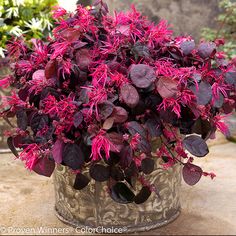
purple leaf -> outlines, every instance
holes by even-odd
[[[134,85],[139,88],[147,88],[156,80],[156,76],[155,72],[153,68],[147,65],[143,64],[139,64],[135,65],[133,64],[130,69],[130,77]]]
[[[106,130],[107,130],[111,129],[114,123],[114,118],[110,117],[106,119],[103,124],[102,128]]]
[[[199,157],[203,157],[209,153],[209,150],[207,145],[205,141],[200,137],[196,135],[189,135],[191,136],[187,136],[183,141],[184,147],[193,155]]]
[[[80,30],[73,28],[66,28],[66,29],[60,32],[60,34],[63,38],[69,42],[73,42],[79,39],[79,37],[81,34]]]
[[[42,129],[46,126],[48,125],[49,120],[47,115],[40,115],[36,113],[36,114],[33,115],[31,120],[30,123],[31,128],[35,134],[36,132],[37,134],[37,131]]]
[[[149,196],[150,198],[151,192],[151,191],[149,187],[147,186],[143,186],[139,193],[135,196],[134,201],[137,204],[141,204],[148,200]]]
[[[205,139],[206,139],[212,131],[212,127],[209,121],[208,120],[204,120],[200,118],[196,120],[192,128],[192,132],[198,134],[200,134],[204,140]]]
[[[114,132],[110,132],[112,133],[107,133],[107,136],[108,138],[112,143],[115,147],[116,148],[115,151],[111,145],[111,151],[116,152],[118,151],[116,150],[121,151],[124,145],[123,142],[124,141],[123,136],[122,134]]]
[[[83,119],[83,114],[80,110],[79,112],[75,113],[74,118],[74,124],[75,128],[78,128],[81,123],[82,123]]]
[[[28,121],[28,119],[26,111],[22,109],[23,110],[18,110],[16,113],[17,121],[17,125],[20,129],[25,130],[27,129]]]
[[[82,190],[84,188],[89,184],[90,180],[88,177],[80,173],[79,172],[76,176],[75,180],[74,185],[73,184],[74,189],[78,190]]]
[[[180,47],[183,52],[184,55],[188,55],[192,52],[195,47],[195,43],[192,39],[191,41],[185,41],[180,44]]]
[[[225,82],[231,85],[236,84],[236,71],[228,71],[225,75]]]
[[[9,148],[13,154],[17,157],[19,156],[17,151],[13,143],[13,138],[12,137],[8,137],[7,142]]]
[[[91,52],[87,49],[83,48],[85,49],[82,49],[76,52],[76,60],[77,64],[81,70],[87,70],[92,60],[91,57]]]
[[[142,135],[139,141],[138,140],[137,148],[138,150],[147,154],[151,153],[151,146],[150,142],[144,137]]]
[[[129,36],[130,34],[130,25],[120,25],[120,24],[116,26],[116,28],[117,32],[118,32],[126,36]]]
[[[93,4],[93,6],[97,6],[97,5],[101,4],[101,0],[95,0]]]
[[[191,186],[196,185],[194,184],[198,183],[201,178],[203,173],[202,169],[198,166],[194,165],[190,163],[186,163],[183,168],[182,172],[183,174],[183,178],[186,183]]]
[[[69,144],[66,144],[63,150],[63,156],[62,154],[63,160],[63,162],[69,167],[74,170],[82,169],[81,168],[84,163],[84,155],[80,147],[76,144],[72,144],[68,143]]]
[[[122,167],[116,166],[111,166],[111,170],[110,172],[112,179],[114,179],[116,181],[123,181],[124,179],[124,174],[122,169],[120,168]]]
[[[128,130],[131,135],[135,135],[137,133],[144,137],[146,137],[146,132],[142,125],[140,124],[136,121],[129,121],[131,122],[127,122],[126,125],[126,126]]]
[[[45,157],[38,159],[38,160],[33,169],[37,174],[42,175],[48,177],[50,177],[52,174],[55,168],[55,162],[51,160],[46,157]]]
[[[213,106],[216,108],[221,108],[223,106],[224,102],[224,95],[220,92],[219,91],[218,97],[214,99]]]
[[[170,78],[164,77],[160,77],[156,84],[156,88],[159,93],[160,94],[162,98],[166,98],[175,97],[177,92],[179,91],[177,87],[177,82]]]
[[[128,118],[128,112],[122,107],[117,106],[115,107],[114,108],[114,109],[111,115],[112,118],[114,118],[114,123],[124,123]]]
[[[162,133],[161,125],[159,121],[158,123],[158,120],[154,119],[148,119],[145,124],[146,130],[147,128],[148,134],[149,134],[151,138],[159,137]]]
[[[91,166],[89,171],[91,178],[92,178],[97,181],[102,182],[107,181],[109,179],[110,175],[109,167],[99,164],[95,164]]]
[[[138,104],[139,100],[139,95],[137,91],[133,86],[128,84],[125,84],[121,87],[120,92],[120,99],[130,107],[133,108]]]
[[[13,142],[14,147],[21,148],[22,147],[23,139],[21,135],[18,135],[12,138],[14,139],[12,140]]]
[[[45,71],[45,75],[46,79],[54,78],[56,75],[56,71],[57,73],[56,68],[57,70],[56,66],[57,68],[56,64],[57,64],[55,60],[51,60],[46,64]]]
[[[55,162],[59,164],[62,162],[62,157],[64,146],[64,142],[58,139],[57,140],[53,146],[52,149],[52,155]]]
[[[141,165],[141,170],[142,170],[144,174],[149,174],[153,172],[155,163],[153,159],[149,158],[146,158],[142,160]]]
[[[209,42],[205,43],[201,43],[198,47],[198,52],[201,58],[202,57],[204,59],[211,57],[215,54],[216,50],[216,44],[212,42]]]
[[[133,158],[133,152],[130,146],[125,146],[121,151],[119,154],[120,156],[120,164],[122,168],[128,167],[131,163]]]
[[[27,97],[28,99],[29,93],[29,87],[25,87],[25,88],[19,90],[18,94],[19,98],[23,101],[26,101]]]
[[[122,182],[117,182],[116,184],[111,187],[111,198],[115,201],[119,203],[126,204],[132,202],[133,202],[135,196],[133,192]]]
[[[198,86],[198,90],[195,85],[192,85],[190,88],[192,91],[196,96],[198,105],[205,105],[209,103],[211,101],[212,97],[212,91],[211,86],[208,82],[204,81],[202,81]]]
[[[104,120],[106,119],[112,114],[114,107],[113,103],[112,103],[108,101],[101,103],[98,105],[98,109],[101,119]]]
[[[133,46],[132,51],[133,55],[134,53],[135,58],[142,57],[147,59],[150,58],[150,53],[149,48],[144,44],[140,44],[142,43],[138,42]],[[130,29],[130,26],[129,27]]]

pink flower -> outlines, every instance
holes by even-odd
[[[169,40],[172,35],[172,31],[169,28],[169,26],[165,20],[161,20],[157,25],[151,25],[149,30],[146,32],[146,36],[149,42],[149,45],[152,46],[155,44],[159,44]]]
[[[24,78],[28,77],[32,73],[34,69],[34,65],[31,61],[27,60],[21,60],[16,63],[15,62],[15,67],[16,73],[18,76],[22,76]]]
[[[62,57],[58,57],[58,62],[60,65],[59,71],[61,71],[63,77],[65,80],[65,75],[69,75],[71,74],[72,64],[70,59],[63,59]]]
[[[139,144],[141,137],[139,133],[135,133],[137,134],[133,135],[132,139],[131,137],[130,145],[133,150],[135,150],[136,149],[138,144]]]
[[[34,63],[38,65],[45,62],[48,58],[49,49],[48,48],[46,44],[45,46],[41,40],[32,39],[31,41],[33,42],[34,46],[34,52],[31,56],[31,58],[34,62]]]
[[[33,144],[26,145],[28,146],[20,153],[19,157],[23,162],[24,160],[27,169],[32,170],[37,162],[37,161],[40,157],[41,153],[41,149],[40,148],[37,144],[33,143]]]
[[[111,78],[110,84],[113,85],[113,84],[117,86],[118,87],[120,87],[124,84],[128,84],[129,82],[128,78],[124,76],[124,75],[117,72],[113,74],[111,72],[110,75],[110,80]]]
[[[158,105],[157,109],[158,111],[163,110],[165,111],[170,108],[177,116],[179,118],[181,117],[180,112],[181,112],[181,108],[179,103],[176,99],[172,98],[164,98],[161,104],[159,105]]]
[[[18,59],[21,55],[25,55],[27,51],[27,48],[25,44],[21,38],[19,39],[20,38],[15,39],[13,38],[7,45],[7,49],[9,58]]]
[[[118,151],[114,144],[112,144],[110,140],[105,136],[106,132],[102,130],[100,130],[98,134],[93,138],[92,143],[92,151],[91,156],[93,161],[96,161],[102,159],[102,152],[106,153],[105,154],[106,159],[109,159],[110,155],[110,152],[111,148]]]
[[[108,66],[106,64],[102,64],[98,66],[91,75],[92,77],[92,85],[95,87],[105,87],[107,81],[108,73]]]
[[[6,77],[5,78],[0,80],[0,87],[5,88],[9,87],[10,85],[10,78],[12,77],[8,76]]]
[[[59,56],[63,56],[65,53],[69,48],[71,44],[71,43],[67,41],[63,41],[61,42],[56,42],[52,44],[53,52],[51,56],[51,59],[54,59],[58,57]]]
[[[206,176],[210,176],[212,180],[213,179],[216,177],[216,174],[212,172],[208,173],[209,172],[203,172],[203,175]]]
[[[52,11],[52,15],[54,19],[58,19],[62,17],[67,14],[67,11],[63,8],[59,6],[55,6],[53,10]]]
[[[89,102],[85,105],[90,107],[89,110],[89,115],[91,116],[95,110],[95,112],[96,118],[99,119],[98,108],[99,103],[101,103],[107,100],[107,90],[104,88],[98,87],[94,87],[90,86],[92,87],[83,87],[87,89],[88,89]]]
[[[5,108],[9,106],[10,106],[12,111],[13,111],[18,107],[27,107],[27,103],[21,100],[18,95],[15,91],[11,91],[12,95],[10,96],[1,96],[2,101],[1,102],[1,108]]]
[[[229,115],[229,114],[227,115],[219,115],[214,117],[213,120],[214,123],[218,130],[219,129],[225,136],[229,136],[230,132],[228,126],[225,122],[226,121],[222,121],[222,119],[223,119]]]

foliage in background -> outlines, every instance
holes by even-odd
[[[236,57],[236,1],[234,0],[222,0],[224,1],[220,1],[219,6],[221,10],[222,8],[222,13],[217,17],[218,27],[217,29],[204,28],[202,32],[202,36],[207,40],[213,41],[218,38],[224,38],[226,43],[222,46],[229,59]]]
[[[44,39],[48,36],[49,32],[52,27],[52,18],[50,12],[53,6],[57,4],[57,0],[0,0],[0,57],[4,57],[4,50],[6,42],[13,36],[19,37],[23,34],[26,39],[36,38],[40,38]]]

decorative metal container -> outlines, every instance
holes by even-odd
[[[175,166],[165,171],[160,165],[149,176],[150,183],[155,185],[159,192],[160,196],[159,198],[154,192],[145,203],[138,205],[134,203],[124,204],[120,204],[112,200],[107,191],[107,187],[105,183],[96,182],[92,180],[88,186],[82,190],[75,190],[73,187],[75,176],[67,167],[60,165],[57,166],[54,174],[54,180],[56,201],[55,208],[57,217],[63,222],[76,227],[89,227],[93,228],[97,227],[110,228],[124,228],[126,233],[127,232],[147,231],[167,224],[176,219],[180,212],[180,202],[181,166],[177,163]]]

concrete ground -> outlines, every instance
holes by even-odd
[[[213,171],[217,174],[217,178],[213,181],[209,178],[203,178],[196,186],[192,187],[182,184],[182,212],[178,219],[169,225],[144,234],[149,235],[236,235],[236,154],[236,144],[230,143],[217,145],[211,147],[210,154],[206,157],[198,160],[199,165],[206,171]],[[9,154],[0,154],[0,235],[11,234],[35,234],[41,232],[48,235],[52,230],[56,234],[69,235],[78,233],[74,229],[65,225],[56,218],[53,208],[54,202],[54,196],[52,178],[48,179],[25,170],[22,164],[19,160],[13,160],[13,156]]]

